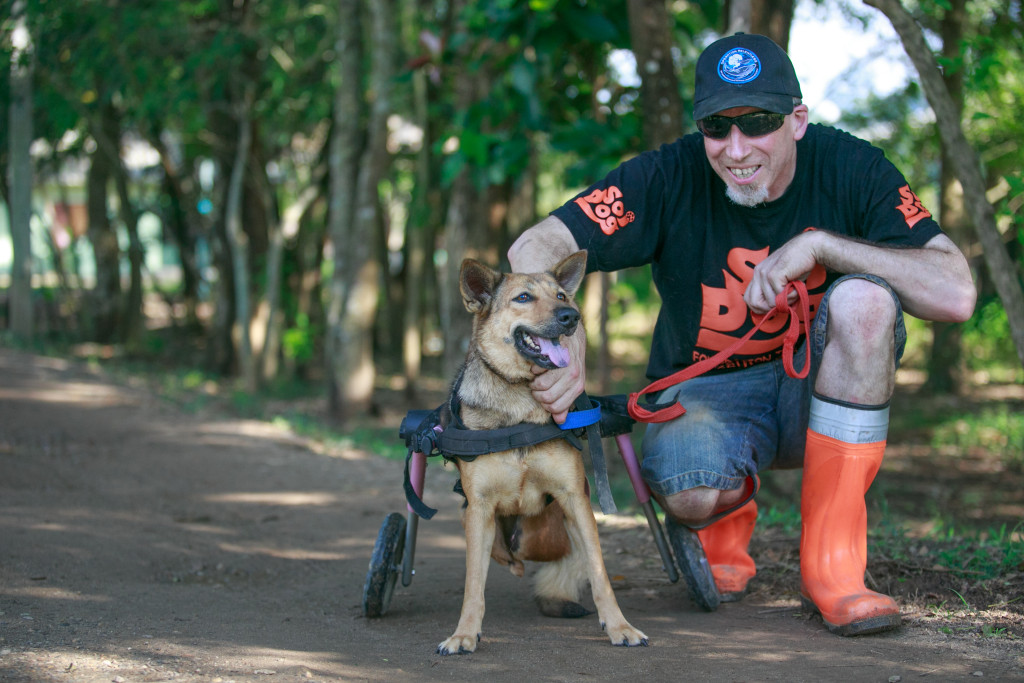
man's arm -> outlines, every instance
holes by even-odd
[[[886,247],[848,238],[822,230],[803,232],[771,254],[755,268],[753,279],[744,296],[749,307],[757,313],[765,313],[774,306],[775,297],[789,281],[804,279],[817,262],[838,273],[869,273],[885,279],[899,296],[904,310],[915,317],[930,321],[961,322],[972,316],[977,294],[966,258],[951,240],[943,234],[937,235],[920,248]]]
[[[583,326],[579,325],[574,335],[565,341],[570,355],[570,364],[564,368],[547,370],[535,365],[532,369],[536,376],[531,384],[533,396],[551,414],[557,423],[563,423],[576,398],[585,390],[585,358],[586,344]],[[508,258],[514,272],[542,272],[548,270],[564,258],[579,250],[573,235],[560,219],[549,216],[520,235],[508,250]]]
[[[508,252],[508,258],[514,272],[542,272],[553,266],[566,257],[579,250],[574,237],[565,224],[559,219],[553,216],[549,216],[522,233],[511,246]]]

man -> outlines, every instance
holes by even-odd
[[[791,280],[806,283],[815,320],[795,366],[810,351],[813,361],[810,379],[789,378],[781,360],[783,322],[765,327],[716,370],[663,391],[657,402],[679,401],[688,412],[677,420],[649,426],[643,440],[643,474],[663,509],[681,570],[689,580],[705,572],[705,586],[689,581],[695,600],[707,610],[742,596],[756,569],[747,549],[756,518],[757,472],[770,467],[802,466],[801,592],[805,606],[820,612],[829,630],[844,636],[896,628],[901,619],[894,599],[866,589],[866,493],[881,463],[887,436],[889,402],[904,341],[903,311],[929,321],[964,321],[972,315],[976,294],[967,262],[881,151],[837,129],[810,123],[792,63],[780,47],[764,36],[737,34],[712,43],[698,58],[693,116],[700,131],[630,160],[518,238],[508,253],[514,271],[537,271],[578,249],[589,250],[588,269],[608,271],[648,264],[663,301],[654,334],[647,376],[658,380],[725,348],[751,328]],[[584,386],[584,337],[581,331],[570,341],[571,366],[549,372],[535,367],[534,394],[560,422]]]

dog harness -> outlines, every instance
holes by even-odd
[[[461,374],[457,379],[448,401],[432,411],[410,411],[402,422],[400,434],[407,446],[404,487],[407,502],[416,514],[425,519],[431,519],[438,510],[426,506],[413,489],[410,478],[409,465],[413,452],[419,452],[429,456],[441,455],[447,460],[471,461],[482,455],[529,447],[559,438],[564,439],[578,450],[583,451],[582,438],[586,437],[599,501],[602,510],[606,515],[617,511],[610,488],[601,438],[630,432],[634,421],[626,412],[627,397],[623,395],[590,398],[584,393],[578,397],[564,424],[559,425],[552,421],[542,424],[526,423],[489,430],[467,429],[461,419],[458,386],[461,381]]]

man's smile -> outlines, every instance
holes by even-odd
[[[742,181],[747,180],[754,176],[762,166],[759,165],[741,168],[739,167],[733,167],[729,168],[730,173],[738,180]]]

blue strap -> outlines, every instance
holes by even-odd
[[[599,404],[591,402],[592,408],[585,410],[573,411],[568,413],[566,421],[558,426],[563,430],[567,430],[587,427],[599,422],[601,418],[601,409]]]

